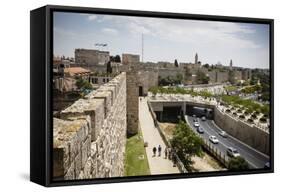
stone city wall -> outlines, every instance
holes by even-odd
[[[126,138],[127,121],[126,96],[126,74],[122,73],[106,84],[95,90],[82,99],[78,100],[69,107],[62,111],[59,118],[53,118],[53,178],[56,180],[62,180],[83,179],[109,177],[119,177],[124,175],[124,161]]]
[[[248,124],[244,122],[234,118],[225,113],[221,111],[215,107],[214,110],[214,120],[217,125],[232,136],[238,139],[257,150],[263,153],[268,154],[270,153],[269,148],[270,150],[269,144],[270,146],[270,135],[266,132],[259,128],[253,125]]]
[[[139,93],[138,80],[137,76],[137,72],[134,70],[130,71],[129,70],[126,74],[127,93],[127,134],[128,136],[135,135],[137,132],[138,134],[139,124],[139,97],[138,99]]]
[[[158,86],[158,72],[156,71],[138,71],[137,76],[138,81],[137,83],[139,88],[141,86],[143,90],[143,96],[146,96],[148,93],[149,88],[156,86]],[[140,94],[139,92],[139,96],[141,96]]]
[[[160,68],[158,74],[159,72],[159,77],[163,78],[167,78],[169,76],[175,77],[180,74],[181,75],[184,77],[184,70],[181,68]]]

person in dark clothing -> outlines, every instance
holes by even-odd
[[[177,158],[176,160],[176,155],[174,151],[172,149],[172,157],[173,167],[176,167],[176,162]]]
[[[168,149],[168,159],[171,160],[172,158],[172,152],[170,146]]]
[[[157,151],[156,147],[153,147],[153,156],[156,156],[156,151]]]
[[[158,149],[159,156],[161,156],[161,151],[162,149],[160,145],[159,144]]]
[[[166,147],[164,152],[165,154],[165,159],[167,159],[168,153],[168,148]]]

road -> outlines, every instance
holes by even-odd
[[[269,157],[266,155],[258,151],[247,145],[235,138],[230,136],[229,134],[227,138],[222,137],[217,133],[222,130],[215,124],[213,120],[209,120],[203,121],[199,118],[199,122],[200,126],[204,129],[204,133],[199,135],[206,140],[209,140],[209,136],[212,135],[216,136],[218,138],[219,142],[218,144],[211,144],[215,147],[222,153],[226,155],[227,146],[228,147],[232,147],[236,149],[237,149],[241,156],[247,160],[251,168],[264,168],[265,163],[269,161]],[[185,120],[189,123],[192,129],[197,132],[196,129],[193,124],[193,117],[189,116],[185,116]]]

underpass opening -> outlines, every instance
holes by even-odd
[[[168,107],[163,107],[163,111],[155,111],[157,120],[160,122],[165,122],[178,123],[181,118],[183,113],[182,111],[182,107],[180,106],[170,106]]]
[[[214,119],[214,115],[213,110],[212,108],[198,107],[196,106],[186,105],[186,115],[191,116],[196,115],[196,117],[201,117],[205,116],[206,118],[207,119],[212,120]]]

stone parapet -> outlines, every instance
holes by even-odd
[[[127,120],[127,99],[126,74],[122,73],[98,89],[91,92],[82,99],[78,100],[61,112],[60,117],[62,119],[53,118],[53,136],[54,140],[53,145],[53,175],[54,179],[59,180],[84,179],[107,177],[119,177],[123,175],[124,171],[124,157],[126,140]]]

